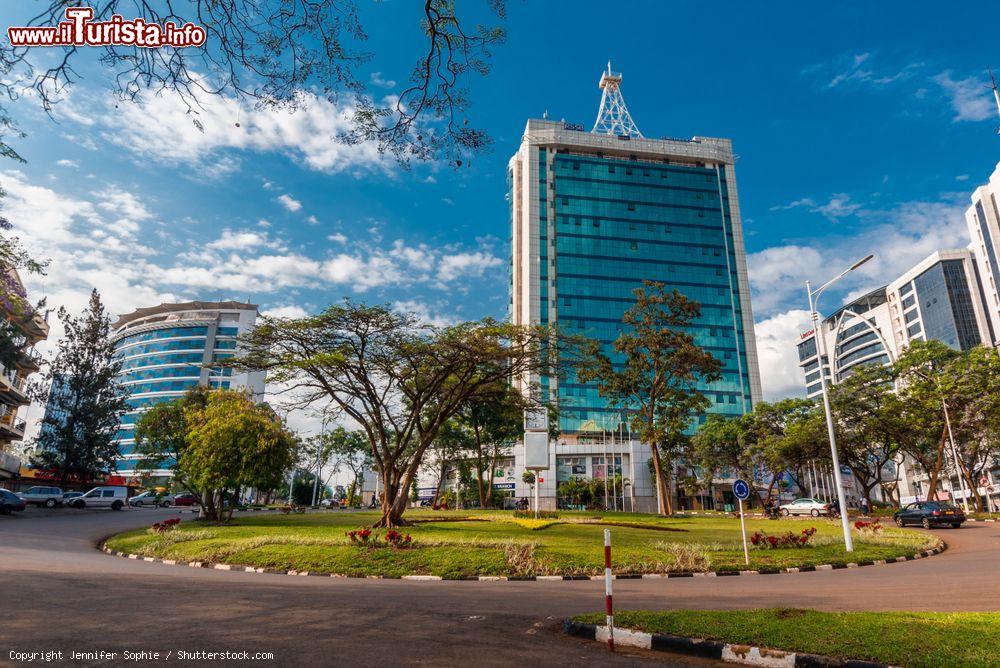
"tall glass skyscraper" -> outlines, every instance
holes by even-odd
[[[121,457],[117,466],[118,474],[125,477],[136,476],[135,465],[140,456],[135,453],[134,426],[139,415],[151,406],[178,398],[190,389],[199,385],[217,388],[244,388],[261,398],[264,391],[264,373],[234,374],[232,369],[211,366],[215,362],[231,357],[236,353],[238,336],[249,331],[256,321],[257,305],[227,300],[227,302],[209,302],[164,303],[156,307],[142,308],[121,317],[114,324],[115,357],[123,361],[119,382],[129,390],[129,411],[123,416],[117,437]],[[153,477],[169,477],[170,471],[166,469],[150,472]]]
[[[508,194],[512,224],[511,293],[510,311],[513,323],[552,325],[599,340],[607,354],[623,328],[622,315],[635,301],[633,291],[646,280],[659,281],[701,304],[701,315],[691,328],[697,343],[724,363],[722,378],[699,388],[713,401],[709,412],[736,415],[749,411],[761,395],[750,295],[731,144],[729,140],[697,137],[690,140],[643,138],[625,108],[618,87],[621,77],[609,71],[600,79],[605,98],[593,132],[565,122],[529,119],[519,149],[508,163]],[[556,400],[560,409],[560,448],[596,442],[594,434],[619,428],[622,410],[599,397],[596,385],[573,378],[537,377],[520,381],[538,385],[545,400]]]

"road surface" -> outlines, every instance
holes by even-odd
[[[186,568],[111,557],[94,549],[95,542],[108,535],[176,515],[176,511],[143,509],[120,512],[29,509],[23,516],[0,517],[0,597],[6,609],[0,612],[0,665],[26,665],[10,659],[10,651],[63,651],[64,660],[55,665],[121,665],[127,662],[124,652],[160,652],[160,659],[130,663],[137,665],[175,664],[178,651],[270,653],[256,665],[309,666],[527,666],[716,665],[708,661],[631,651],[610,656],[600,645],[562,637],[558,625],[565,616],[603,609],[603,582],[591,581],[543,582],[428,582],[298,577]],[[713,609],[790,606],[832,610],[997,610],[1000,597],[997,557],[1000,552],[1000,524],[974,523],[957,530],[938,531],[950,546],[943,555],[909,562],[847,570],[745,577],[615,581],[617,609]],[[74,662],[67,658],[71,652],[117,652],[113,658],[90,657]],[[188,660],[187,665],[216,663]]]

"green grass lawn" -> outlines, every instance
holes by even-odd
[[[949,666],[1000,666],[1000,613],[852,612],[826,612],[792,609],[764,609],[732,611],[633,611],[615,612],[615,625],[621,628],[707,639],[851,659],[862,659],[911,668]],[[604,625],[603,612],[577,617],[579,621]]]
[[[415,511],[405,516],[416,524],[405,528],[414,541],[409,549],[367,548],[351,545],[344,532],[376,522],[377,513],[324,511],[301,515],[276,515],[243,517],[221,526],[190,522],[161,535],[143,529],[115,536],[105,543],[110,549],[162,558],[324,572],[356,576],[426,574],[454,578],[482,575],[590,575],[603,573],[603,530],[611,528],[616,573],[659,573],[694,570],[744,570],[738,519],[707,517],[660,518],[656,516],[615,513],[561,512],[557,520],[517,520],[507,511]],[[773,533],[816,527],[813,547],[751,551],[751,570],[896,558],[936,545],[936,538],[925,533],[888,527],[877,537],[856,536],[856,551],[849,559],[844,551],[838,523],[820,519],[813,521],[748,520],[748,533],[760,529]]]

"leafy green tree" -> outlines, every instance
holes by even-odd
[[[197,489],[187,478],[186,473],[179,465],[187,446],[189,427],[186,416],[189,412],[202,410],[206,407],[208,397],[212,390],[204,386],[194,386],[178,399],[153,405],[139,416],[134,426],[135,450],[141,457],[136,464],[136,470],[147,471],[166,469],[171,471],[173,484],[177,487],[197,494]]]
[[[894,365],[903,418],[909,426],[909,431],[900,444],[901,451],[915,460],[929,476],[926,498],[935,498],[941,471],[945,464],[945,448],[948,441],[948,433],[945,415],[947,400],[942,384],[942,374],[946,366],[961,354],[939,341],[913,341],[898,358]]]
[[[317,315],[298,319],[265,318],[243,341],[245,353],[227,363],[241,369],[266,371],[274,382],[288,382],[303,394],[302,405],[330,401],[358,424],[368,439],[374,464],[382,479],[382,515],[376,526],[401,526],[408,499],[407,491],[427,452],[439,435],[443,426],[471,401],[491,393],[499,381],[556,371],[560,342],[548,328],[522,327],[489,319],[440,328],[421,323],[413,314],[400,314],[386,306],[367,306],[346,300]]]
[[[958,462],[968,490],[976,490],[981,486],[979,482],[990,468],[1000,461],[1000,352],[993,348],[975,347],[950,360],[941,372],[941,389],[950,410],[953,431],[957,444]],[[980,513],[985,510],[983,499],[976,493],[969,499]]]
[[[36,397],[47,396],[49,407],[36,442],[38,450],[33,462],[36,467],[57,472],[62,487],[69,479],[90,480],[111,472],[120,454],[115,439],[121,417],[127,410],[127,392],[116,381],[122,363],[113,357],[114,347],[111,340],[111,324],[98,293],[93,290],[87,310],[81,316],[73,316],[61,308],[58,314],[66,332],[58,345],[58,350],[44,377],[44,385],[36,385],[32,391]]]
[[[342,426],[338,426],[324,433],[320,438],[333,463],[334,469],[339,470],[347,469],[352,475],[351,481],[346,497],[351,500],[360,493],[363,483],[364,472],[371,469],[372,465],[369,443],[363,432],[356,430],[349,430]]]
[[[849,377],[830,388],[831,404],[837,437],[838,452],[842,463],[850,468],[857,483],[861,486],[864,497],[871,507],[873,490],[887,482],[885,472],[888,464],[896,459],[910,427],[904,420],[900,398],[895,391],[895,371],[891,366],[869,364],[855,368]]]
[[[495,386],[469,401],[460,408],[454,419],[457,435],[465,454],[471,455],[471,461],[475,471],[474,480],[481,508],[487,507],[493,492],[492,484],[493,474],[501,457],[523,434],[523,410],[529,406],[529,402],[505,381],[498,381]]]
[[[178,464],[186,479],[199,490],[206,518],[217,521],[231,517],[233,504],[229,508],[227,517],[223,500],[239,494],[241,490],[252,487],[261,490],[275,489],[281,485],[285,472],[293,465],[297,441],[268,406],[256,403],[251,396],[237,390],[214,390],[208,394],[205,407],[189,406],[183,415],[187,426],[187,442]]]
[[[757,484],[752,485],[761,505],[767,505],[773,496],[779,476],[788,473],[792,474],[800,487],[804,486],[803,470],[809,461],[823,456],[815,430],[807,430],[805,426],[818,412],[816,405],[807,399],[790,398],[773,403],[761,402],[755,405],[752,412],[736,417],[709,414],[692,439],[692,459],[701,466],[705,484],[721,472],[731,472],[748,481],[767,484],[763,494]]]
[[[645,281],[643,287],[634,291],[636,303],[623,314],[623,322],[627,327],[612,345],[612,355],[605,354],[599,342],[591,342],[577,367],[577,376],[583,382],[596,381],[600,395],[628,412],[632,429],[642,441],[651,444],[659,514],[672,514],[671,477],[675,458],[682,452],[688,440],[686,433],[695,417],[709,407],[710,402],[698,388],[701,384],[719,379],[722,365],[719,360],[698,346],[688,329],[700,313],[700,305],[675,290],[667,291],[663,283]]]

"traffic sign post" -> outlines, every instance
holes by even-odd
[[[745,524],[743,504],[743,500],[748,498],[750,493],[750,488],[747,482],[741,479],[739,479],[734,482],[732,490],[734,495],[738,501],[741,524],[741,530],[745,560],[745,564],[749,566],[749,560],[747,538]]]

